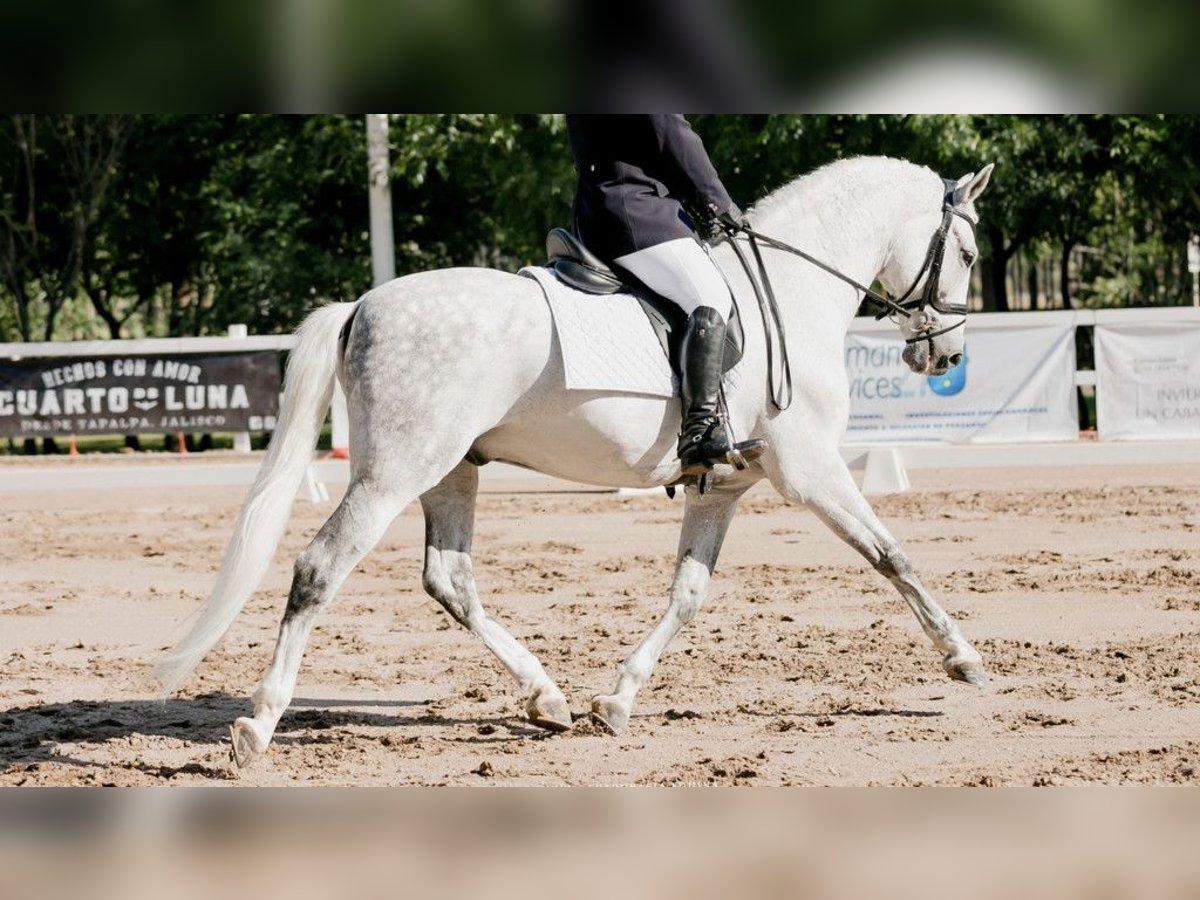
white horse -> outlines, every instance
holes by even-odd
[[[298,559],[271,666],[253,696],[254,716],[238,718],[231,728],[234,761],[241,767],[266,750],[294,689],[301,658],[317,616],[399,513],[419,497],[427,521],[423,586],[458,622],[476,634],[520,684],[532,723],[559,731],[572,725],[567,700],[534,655],[484,610],[476,591],[470,555],[479,463],[499,460],[574,481],[611,486],[668,486],[680,477],[674,446],[681,415],[678,400],[567,390],[551,313],[536,282],[494,269],[454,268],[406,276],[375,288],[354,303],[330,304],[307,317],[289,362],[278,429],[238,520],[210,598],[191,630],[157,667],[162,682],[172,691],[220,640],[262,578],[278,544],[329,404],[335,375],[346,391],[350,423],[351,481],[339,505]],[[718,466],[707,494],[688,486],[676,571],[666,613],[622,664],[614,693],[593,698],[592,714],[615,733],[626,727],[633,702],[669,641],[698,612],[738,499],[764,476],[785,499],[808,507],[895,585],[934,644],[950,677],[977,685],[986,682],[982,659],[920,582],[908,559],[857,489],[837,449],[848,419],[848,390],[843,359],[844,338],[861,293],[796,256],[764,248],[766,266],[778,290],[796,388],[794,405],[782,413],[770,403],[762,322],[746,277],[726,244],[713,251],[740,299],[747,345],[736,389],[728,393],[728,412],[736,435],[768,440],[769,451],[744,471]],[[953,210],[933,309],[900,322],[909,367],[925,375],[943,373],[963,350],[959,318],[936,309],[964,306],[974,257],[974,202],[988,184],[991,166],[950,186],[928,169],[890,158],[855,158],[831,164],[769,195],[748,214],[754,230],[802,248],[861,283],[877,280],[893,295],[922,286],[931,239],[943,221],[943,196]]]

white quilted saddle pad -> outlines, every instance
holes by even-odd
[[[624,392],[664,397],[679,396],[679,386],[662,347],[639,301],[630,294],[591,295],[563,285],[548,268],[523,267],[518,274],[535,279],[541,286],[551,310],[562,353],[566,389]]]

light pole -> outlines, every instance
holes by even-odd
[[[1193,235],[1188,245],[1188,268],[1193,280],[1193,303],[1195,307],[1200,308],[1200,235]]]
[[[395,278],[395,261],[389,168],[388,114],[366,114],[366,123],[368,142],[369,210],[373,280],[375,286]]]
[[[388,114],[366,114],[368,156],[369,228],[371,249],[373,285],[377,286],[395,278],[395,258],[391,199],[389,179],[389,145]],[[331,412],[331,457],[344,459],[349,457],[348,436],[348,418],[345,395],[340,385],[335,384]]]

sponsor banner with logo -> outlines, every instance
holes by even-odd
[[[1200,439],[1200,313],[1193,320],[1159,324],[1104,323],[1099,317],[1095,328],[1095,362],[1097,382],[1097,422],[1100,439],[1111,440]]]
[[[894,333],[851,332],[846,339],[845,360],[850,396],[850,416],[844,444],[912,442],[977,443],[1077,440],[1078,416],[1074,385],[1075,365],[1074,323],[1061,321],[970,330],[969,322],[962,363],[941,376],[926,376],[913,373],[900,357],[905,345]]]
[[[32,437],[101,434],[228,432],[274,430],[280,386],[279,357],[275,351],[231,353],[28,359],[0,359],[0,437]]]

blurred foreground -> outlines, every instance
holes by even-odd
[[[858,0],[818,5],[765,0],[658,0],[652,3],[617,0],[352,0],[277,0],[267,3],[211,2],[181,5],[132,0],[74,5],[13,0],[0,13],[0,95],[8,106],[101,109],[354,108],[382,101],[406,108],[561,108],[600,65],[612,75],[611,98],[645,104],[681,103],[690,109],[814,111],[837,103],[836,111],[1073,111],[1188,106],[1200,92],[1190,61],[1199,8],[1176,0],[1070,0],[1066,2],[976,2]]]
[[[250,792],[140,790],[121,793],[54,791],[8,793],[0,807],[0,858],[7,896],[124,898],[236,896],[504,898],[563,893],[576,898],[646,897],[663,898],[923,898],[931,896],[1073,900],[1195,897],[1200,884],[1198,801],[1195,792],[1161,789],[1045,791],[711,791],[629,790],[447,791],[404,789],[367,792],[344,789],[284,794],[264,789]]]

